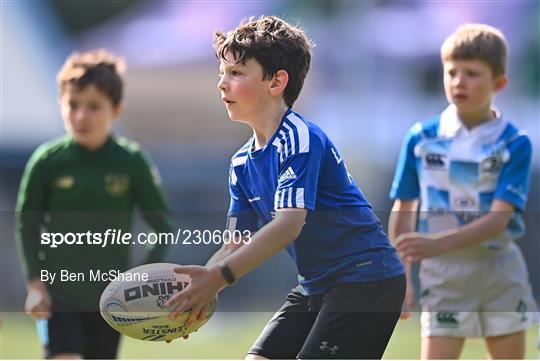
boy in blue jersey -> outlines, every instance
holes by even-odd
[[[422,358],[458,358],[466,337],[484,337],[490,358],[523,358],[525,350],[525,330],[535,323],[536,314],[523,255],[513,241],[524,233],[522,214],[527,198],[531,160],[531,142],[527,136],[504,118],[492,105],[493,95],[507,85],[505,73],[507,50],[506,40],[501,32],[487,25],[469,24],[461,27],[444,42],[441,49],[446,97],[450,104],[439,116],[423,124],[415,124],[405,138],[390,195],[395,201],[389,227],[389,233],[406,263],[422,261],[420,271],[422,317]],[[414,299],[414,290],[409,279],[406,300],[410,308]],[[416,212],[420,203],[419,219],[416,223]],[[420,233],[412,232],[417,222]]]
[[[220,62],[220,78],[218,86],[230,118],[248,124],[253,130],[253,137],[232,157],[229,182],[231,200],[228,219],[228,229],[257,232],[239,244],[224,245],[210,260],[206,266],[187,266],[175,268],[176,272],[188,274],[193,278],[190,287],[172,297],[168,304],[179,305],[172,315],[191,309],[190,321],[203,313],[205,307],[219,290],[257,267],[285,247],[299,269],[299,286],[290,293],[282,307],[270,321],[248,354],[248,359],[343,358],[381,358],[399,316],[405,291],[404,269],[395,250],[390,243],[372,209],[345,168],[345,164],[337,149],[321,129],[291,109],[299,94],[310,65],[311,45],[303,31],[276,17],[264,17],[242,23],[238,28],[227,33],[215,32],[216,55]]]

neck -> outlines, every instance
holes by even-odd
[[[467,129],[471,129],[477,126],[487,122],[496,118],[493,110],[491,109],[491,105],[489,105],[476,112],[462,113],[458,112],[458,116]]]
[[[90,152],[92,152],[96,151],[105,145],[105,144],[109,138],[109,136],[104,139],[99,141],[99,142],[92,144],[84,144],[78,143],[81,147]]]
[[[284,114],[287,110],[287,107],[282,101],[281,104],[276,104],[265,109],[259,113],[260,116],[256,119],[249,122],[249,124],[253,130],[255,139],[255,150],[263,148],[279,127]]]

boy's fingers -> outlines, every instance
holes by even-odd
[[[194,307],[190,313],[190,314],[185,324],[186,327],[190,326],[198,317],[199,314],[202,308],[202,306],[198,305]]]
[[[201,310],[198,316],[197,315],[197,320],[201,321],[205,318],[207,307],[208,306],[203,306]]]
[[[176,319],[179,314],[187,311],[191,306],[192,308],[191,302],[189,299],[185,299],[182,303],[177,306],[171,313],[169,317],[173,320]]]
[[[200,269],[200,266],[178,266],[172,269],[176,273],[181,274],[185,274],[191,276],[195,273]]]
[[[166,307],[169,307],[173,305],[173,304],[180,303],[180,304],[185,300],[186,296],[186,290],[184,290],[182,291],[177,293],[172,296],[165,304]]]

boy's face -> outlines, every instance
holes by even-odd
[[[449,102],[456,105],[459,114],[468,115],[473,115],[480,114],[484,111],[489,111],[494,93],[502,89],[506,83],[506,77],[503,75],[497,77],[493,77],[493,73],[490,67],[482,61],[477,59],[457,60],[450,59],[443,62],[444,74],[444,84],[446,96]]]
[[[111,133],[112,123],[118,116],[121,111],[121,106],[113,106],[111,100],[94,85],[91,84],[82,89],[75,86],[68,86],[65,91],[61,94],[60,101],[61,111],[66,131],[82,146],[90,150],[94,150],[102,146],[106,141]]]
[[[225,104],[228,114],[231,120],[246,122],[258,116],[268,103],[270,98],[269,90],[272,79],[263,80],[263,70],[261,65],[253,58],[246,60],[244,65],[240,62],[235,64],[235,59],[229,51],[221,62],[219,68],[219,80],[217,86],[221,93],[222,100]]]

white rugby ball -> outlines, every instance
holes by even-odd
[[[100,299],[100,311],[102,316],[109,325],[122,334],[137,339],[151,341],[166,341],[182,337],[195,331],[205,324],[214,312],[217,304],[217,297],[212,301],[206,312],[204,319],[195,321],[188,328],[184,325],[189,315],[189,312],[180,313],[174,321],[169,318],[169,314],[177,305],[169,308],[165,306],[165,302],[174,294],[186,288],[190,282],[190,276],[176,273],[172,269],[178,265],[167,263],[154,263],[133,268],[121,274],[105,288]]]

